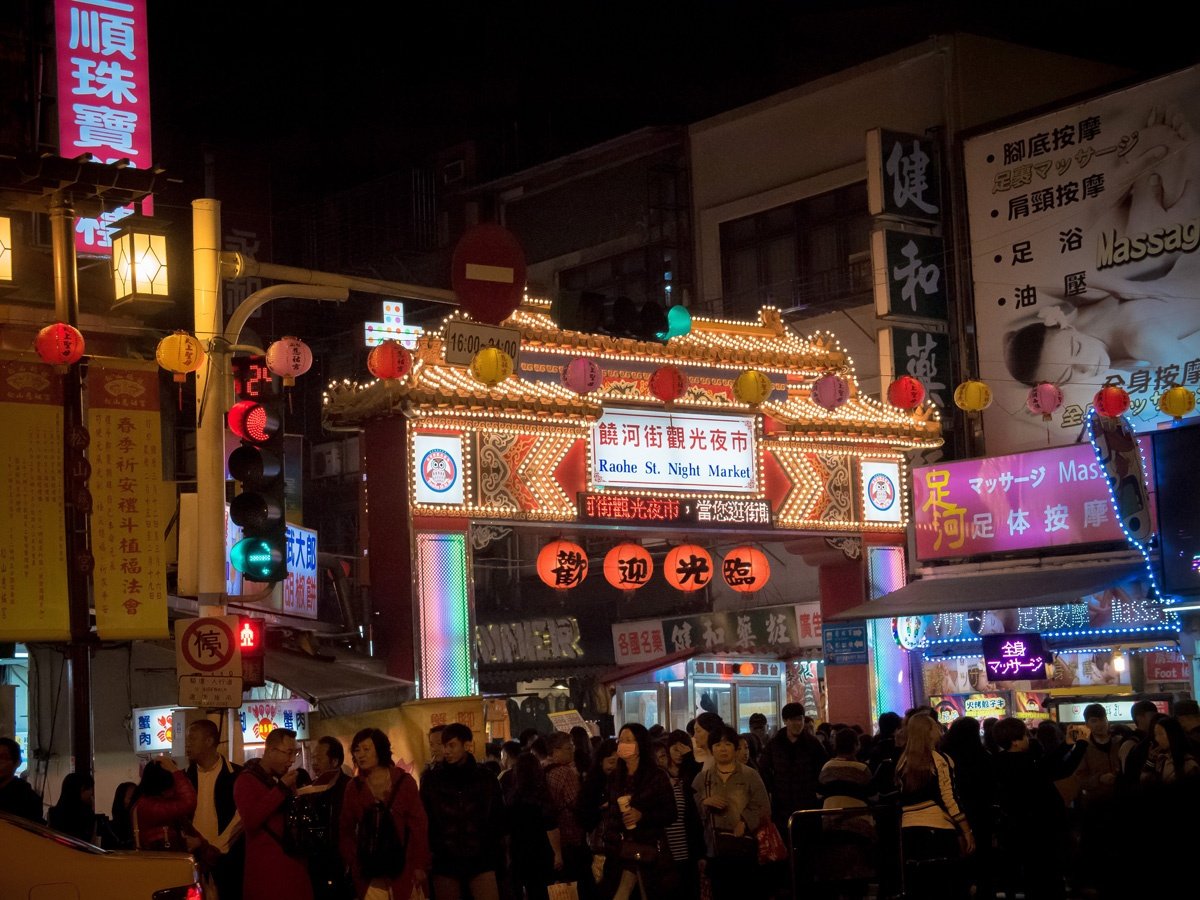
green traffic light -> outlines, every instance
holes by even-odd
[[[284,568],[284,556],[282,548],[266,538],[258,537],[247,537],[237,542],[230,552],[230,563],[246,577],[254,581],[267,582],[280,580],[286,572]]]

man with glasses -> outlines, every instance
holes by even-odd
[[[295,731],[288,729],[274,729],[267,736],[263,756],[248,763],[234,784],[234,797],[246,834],[246,860],[243,888],[244,898],[286,897],[290,900],[312,900],[313,895],[306,862],[285,852],[282,838],[286,810],[295,793],[299,771],[292,768],[299,754]]]

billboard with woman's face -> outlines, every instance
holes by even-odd
[[[1200,104],[1200,66],[966,140],[964,150],[980,378],[991,386],[995,402],[983,413],[989,453],[1002,453],[1074,442],[1095,392],[1105,384],[1120,384],[1131,397],[1130,417],[1137,431],[1149,430],[1168,418],[1156,408],[1159,394],[1176,384],[1195,390],[1200,383]],[[1042,380],[1062,388],[1064,404],[1046,420],[1025,408],[1028,390]]]

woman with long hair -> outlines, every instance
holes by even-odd
[[[197,800],[195,789],[171,757],[165,755],[159,760],[150,762],[146,765],[131,804],[132,829],[135,849],[186,852],[183,831],[195,812]]]
[[[592,756],[591,736],[585,727],[576,725],[572,727],[569,733],[574,749],[574,764],[581,778],[585,777],[591,766]]]
[[[54,829],[89,843],[97,843],[97,821],[94,804],[94,778],[86,773],[71,772],[64,777],[58,801],[48,812],[48,824]]]
[[[604,819],[606,862],[601,890],[602,896],[616,900],[629,900],[639,888],[643,900],[665,896],[667,881],[674,868],[665,840],[665,828],[675,820],[677,813],[673,791],[666,773],[655,764],[651,743],[647,729],[639,723],[629,723],[622,727],[618,735],[617,750],[618,762],[607,786],[608,807]]]
[[[137,787],[136,782],[121,782],[115,790],[110,817],[101,821],[101,846],[105,849],[133,849],[133,839],[131,813],[132,804]]]
[[[975,840],[976,855],[970,868],[971,876],[977,884],[977,895],[989,896],[993,866],[991,857],[996,779],[992,752],[986,749],[978,720],[964,715],[952,722],[942,740],[939,748],[953,763],[955,793]],[[998,755],[1000,749],[991,736],[998,720],[990,716],[985,722],[985,740],[991,740]],[[993,722],[989,728],[987,721]]]
[[[679,893],[685,897],[699,896],[699,861],[705,858],[706,849],[702,822],[694,798],[693,781],[702,768],[692,756],[692,740],[684,730],[674,730],[667,736],[665,769],[671,784],[677,811],[677,819],[666,828],[667,843],[680,876]]]
[[[953,762],[936,748],[941,737],[940,726],[931,716],[919,714],[911,717],[906,724],[906,740],[904,750],[896,764],[895,778],[902,810],[901,823],[902,850],[905,867],[906,893],[917,896],[967,897],[967,891],[958,862],[963,853],[970,854],[974,849],[974,837],[965,815],[960,809],[954,788]],[[934,860],[946,863],[935,871],[932,864]]]
[[[517,897],[527,900],[547,900],[549,885],[564,866],[560,834],[543,767],[534,753],[527,751],[519,755],[514,767],[510,787],[504,798],[508,814],[510,845],[510,870]]]
[[[426,814],[414,778],[394,764],[390,741],[385,733],[376,728],[365,728],[356,733],[351,743],[351,752],[356,768],[355,777],[345,786],[339,825],[340,854],[353,876],[357,898],[373,900],[408,900],[418,884],[424,889],[431,862]],[[359,828],[377,802],[387,804],[397,836],[406,847],[403,866],[396,871],[370,870],[371,861],[359,859]]]
[[[694,721],[692,727],[693,755],[697,762],[704,766],[710,765],[711,755],[709,749],[709,737],[711,733],[725,726],[723,719],[716,712],[702,712]]]
[[[1156,720],[1152,730],[1154,746],[1151,757],[1154,768],[1154,781],[1165,786],[1186,779],[1191,780],[1200,775],[1200,763],[1190,751],[1187,735],[1178,719],[1170,716],[1163,716]]]

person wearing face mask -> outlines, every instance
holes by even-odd
[[[608,806],[603,823],[606,852],[606,862],[600,890],[601,897],[628,900],[640,889],[642,900],[668,896],[675,879],[674,867],[665,838],[665,828],[676,820],[677,812],[674,795],[667,773],[654,763],[651,742],[646,728],[636,722],[624,725],[618,736],[617,749],[618,763],[607,785]]]

